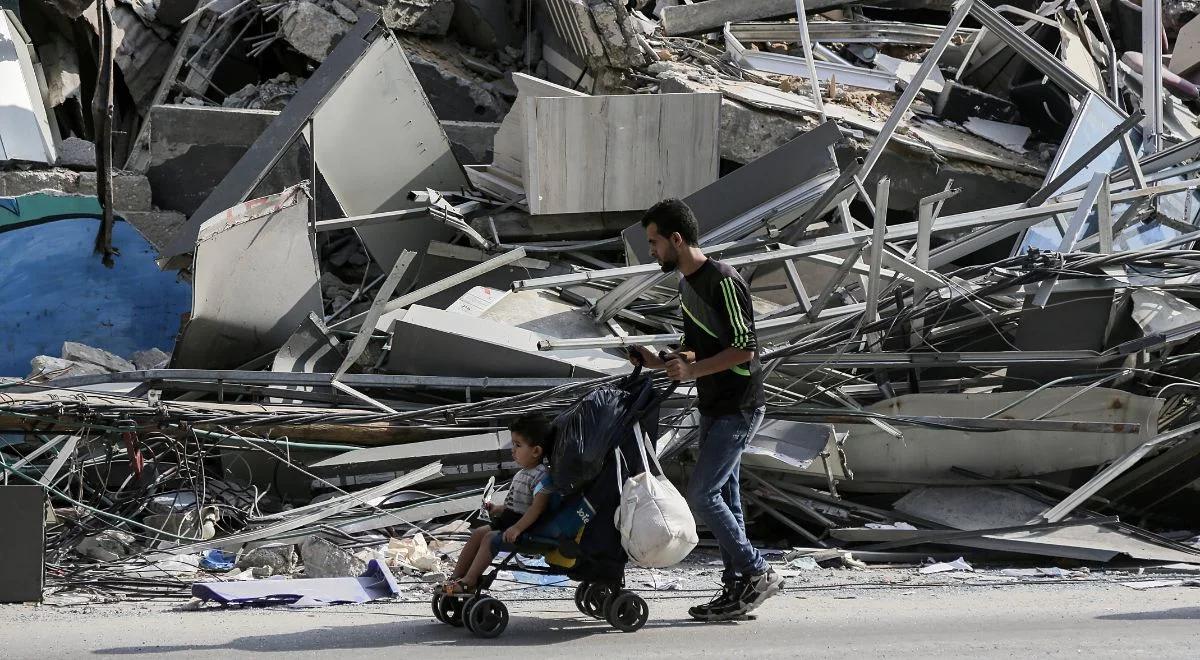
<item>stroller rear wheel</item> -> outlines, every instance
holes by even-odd
[[[648,605],[642,597],[630,592],[622,592],[610,601],[607,610],[607,621],[615,628],[623,632],[634,632],[641,628],[648,620]]]
[[[575,591],[574,598],[577,609],[583,614],[589,614],[586,608],[586,602],[587,592],[591,587],[593,583],[586,581],[579,583]]]
[[[603,620],[607,617],[607,613],[610,601],[615,597],[618,591],[613,585],[598,583],[593,583],[588,590],[584,598],[584,613],[591,617]]]
[[[483,596],[474,600],[467,611],[468,629],[478,637],[487,638],[494,638],[499,636],[507,627],[509,620],[509,614],[506,606],[496,598],[488,596]]]

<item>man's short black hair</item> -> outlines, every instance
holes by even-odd
[[[678,232],[687,244],[693,246],[698,245],[699,237],[699,231],[697,219],[688,205],[679,199],[665,199],[652,207],[643,215],[641,223],[643,227],[647,227],[652,223],[656,225],[658,233],[666,237]]]
[[[553,449],[554,431],[549,418],[543,415],[529,414],[516,418],[508,427],[510,432],[519,434],[535,446],[541,447],[543,451],[543,456],[548,456]]]

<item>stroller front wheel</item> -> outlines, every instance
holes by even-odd
[[[592,583],[585,595],[584,600],[584,613],[594,618],[604,620],[607,616],[607,612],[611,601],[618,593],[617,588],[609,584],[597,583]]]
[[[648,605],[642,597],[630,592],[622,592],[610,601],[607,613],[607,620],[613,627],[623,632],[634,632],[641,628],[648,620]]]
[[[583,614],[588,615],[589,613],[587,609],[587,592],[591,587],[593,583],[586,581],[579,583],[575,591],[574,598],[577,609]]]
[[[464,604],[461,598],[439,594],[435,594],[433,601],[434,612],[435,616],[438,620],[455,627],[462,627],[464,624],[463,618],[464,612]]]
[[[489,596],[483,596],[472,603],[468,610],[469,630],[478,637],[487,638],[496,638],[505,630],[509,621],[509,615],[506,605],[497,599]]]

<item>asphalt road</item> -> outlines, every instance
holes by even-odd
[[[760,607],[757,620],[719,624],[690,622],[685,611],[695,597],[651,599],[651,621],[639,633],[623,634],[579,615],[569,601],[513,602],[510,628],[497,640],[482,640],[433,620],[426,603],[388,603],[306,610],[225,610],[179,611],[166,604],[129,604],[62,608],[19,606],[0,606],[0,658],[76,658],[93,656],[140,658],[216,658],[271,653],[292,657],[395,658],[516,658],[570,656],[580,658],[640,657],[781,657],[997,658],[1026,657],[1117,657],[1200,658],[1200,588],[1176,587],[1139,591],[1121,585],[1091,582],[1083,584],[911,587],[787,592]]]

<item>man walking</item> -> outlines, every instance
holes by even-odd
[[[649,368],[664,368],[673,381],[696,381],[700,414],[699,453],[687,495],[694,513],[706,524],[719,543],[724,566],[722,591],[713,600],[688,610],[695,619],[714,621],[733,619],[745,614],[779,591],[783,582],[751,544],[746,536],[739,484],[740,456],[762,422],[765,406],[749,288],[735,269],[705,255],[698,245],[698,223],[690,208],[678,199],[666,199],[648,210],[642,219],[652,255],[664,272],[680,272],[679,287],[685,334],[679,351],[663,360],[644,347],[637,347],[641,361]]]

